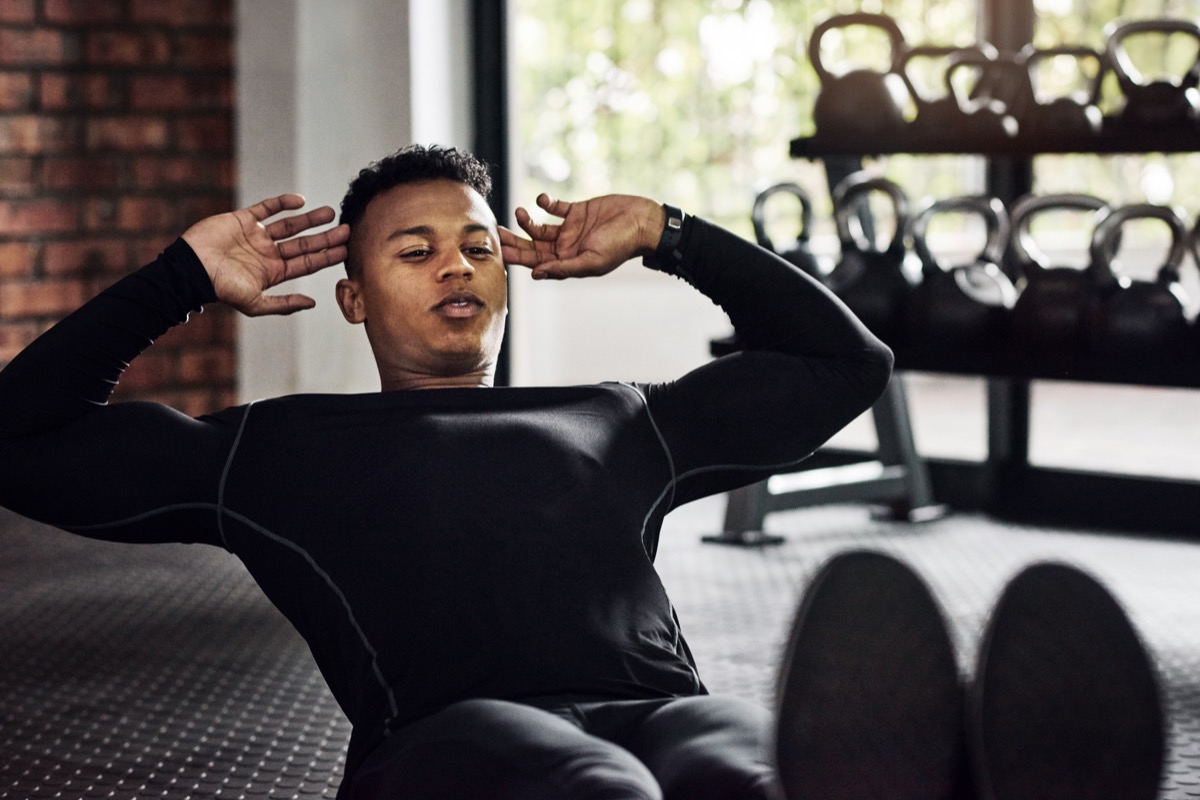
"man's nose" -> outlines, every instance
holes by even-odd
[[[458,277],[469,278],[473,277],[475,267],[465,253],[456,251],[448,255],[439,266],[438,278],[442,280]]]

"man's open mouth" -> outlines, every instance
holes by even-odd
[[[474,293],[467,291],[457,291],[449,294],[434,306],[433,310],[446,316],[455,317],[461,317],[472,316],[484,307],[483,301]]]

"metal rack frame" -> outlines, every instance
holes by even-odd
[[[932,459],[925,460],[936,497],[954,508],[982,510],[1001,518],[1125,529],[1129,531],[1195,537],[1200,519],[1200,481],[1179,480],[1041,468],[1029,464],[1031,384],[1034,379],[1051,379],[1200,388],[1200,374],[1193,363],[1073,363],[1069,375],[1049,364],[1031,364],[1012,353],[964,359],[957,363],[903,350],[897,352],[898,370],[980,375],[987,380],[988,456],[983,464]],[[1009,204],[1033,190],[1033,160],[1038,154],[1065,152],[1104,154],[1143,152],[1190,152],[1196,149],[1195,137],[1172,131],[1139,132],[1136,142],[1123,135],[1104,136],[1086,143],[1064,142],[1058,147],[1032,149],[1020,143],[965,143],[960,147],[927,147],[918,142],[890,142],[888,153],[929,154],[970,154],[986,156],[986,192]],[[1002,51],[1017,52],[1032,41],[1036,17],[1031,0],[982,0],[979,36]],[[793,157],[841,160],[850,155],[872,155],[844,141],[826,142],[816,137],[793,140],[790,150]]]

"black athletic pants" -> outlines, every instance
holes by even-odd
[[[781,797],[768,756],[772,733],[770,714],[759,706],[737,698],[705,695],[661,700],[582,702],[547,700],[534,705],[487,699],[461,701],[396,732],[374,751],[338,795],[345,800],[679,800],[776,800]]]

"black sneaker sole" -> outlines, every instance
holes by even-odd
[[[882,553],[856,551],[835,556],[820,569],[805,593],[797,612],[781,668],[777,706],[776,762],[788,800],[938,800],[955,796],[964,759],[962,740],[962,693],[956,660],[942,611],[925,583],[909,567]]]
[[[968,738],[980,800],[1153,800],[1158,794],[1165,754],[1165,725],[1160,688],[1154,665],[1133,627],[1115,598],[1095,578],[1065,564],[1043,563],[1026,568],[1009,583],[993,611],[982,639],[977,670],[968,697]]]

